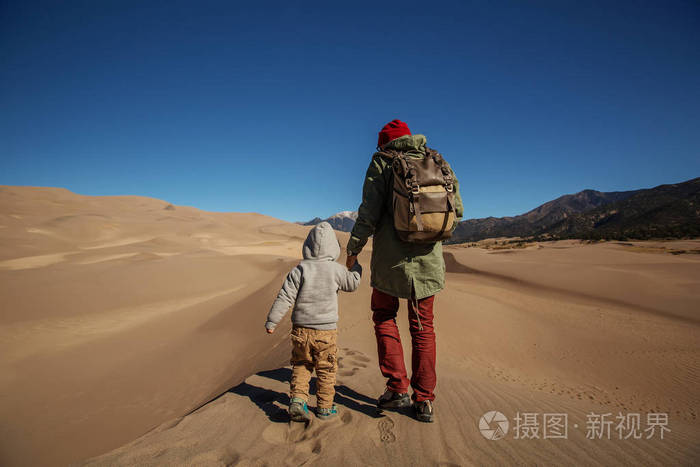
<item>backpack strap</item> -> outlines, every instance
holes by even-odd
[[[411,213],[415,215],[416,223],[418,231],[423,231],[424,227],[422,221],[422,215],[420,207],[420,196],[419,185],[415,168],[408,161],[407,156],[403,153],[399,153],[397,157],[404,172],[405,183],[409,196],[410,207]]]
[[[385,157],[386,157],[390,159],[393,159],[401,154],[397,151],[393,149],[384,149],[374,153]]]
[[[444,159],[441,154],[434,150],[430,148],[426,147],[426,157],[432,157],[436,163],[440,168],[443,175],[445,188],[447,192],[452,192],[454,188],[454,181],[451,170],[448,163]]]
[[[417,227],[417,231],[423,231],[424,227],[422,221],[421,211],[420,208],[419,195],[415,194],[411,200],[411,205],[413,209],[415,215]]]
[[[439,152],[426,146],[426,157],[432,157],[435,162],[440,168],[443,176],[445,189],[448,193],[454,191],[454,178],[450,167]],[[440,230],[435,237],[436,241],[441,238],[447,227],[448,216],[446,215]],[[449,209],[453,210],[454,208],[448,195],[447,201]]]
[[[414,215],[416,220],[417,230],[424,231],[420,206],[420,197],[419,184],[417,176],[417,171],[405,153],[393,150],[388,150],[383,153],[393,158],[392,165],[394,176],[399,176],[402,180],[405,189],[408,195],[410,213]]]

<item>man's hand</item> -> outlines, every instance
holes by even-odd
[[[355,264],[357,260],[357,255],[351,255],[353,256],[348,256],[346,260],[346,267],[349,269],[351,269]]]
[[[272,329],[266,328],[266,330],[268,334],[272,334],[274,333],[274,329]]]

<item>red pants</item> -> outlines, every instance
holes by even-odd
[[[409,383],[405,366],[401,341],[395,318],[399,307],[399,299],[373,288],[371,300],[371,306],[377,342],[380,368],[382,375],[388,378],[387,386],[390,390],[401,393],[407,392]],[[435,333],[433,327],[433,311],[434,295],[417,301],[420,316],[421,330],[414,309],[412,301],[408,300],[410,332],[412,337],[412,375],[410,384],[414,392],[412,397],[415,401],[434,400],[433,391],[436,385],[436,375],[435,371],[436,353]]]

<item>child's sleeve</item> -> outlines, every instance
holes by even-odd
[[[347,292],[352,292],[356,290],[359,286],[362,272],[362,268],[360,264],[356,261],[352,268],[348,271],[346,268],[339,265],[341,269],[339,280],[339,286],[340,290]]]
[[[300,287],[302,273],[301,268],[297,266],[289,272],[269,312],[265,326],[268,329],[274,329],[288,311],[290,307],[294,305],[296,300],[297,294]]]

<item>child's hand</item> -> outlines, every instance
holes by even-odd
[[[266,330],[268,334],[272,334],[274,333],[274,329],[270,329],[266,328]]]

